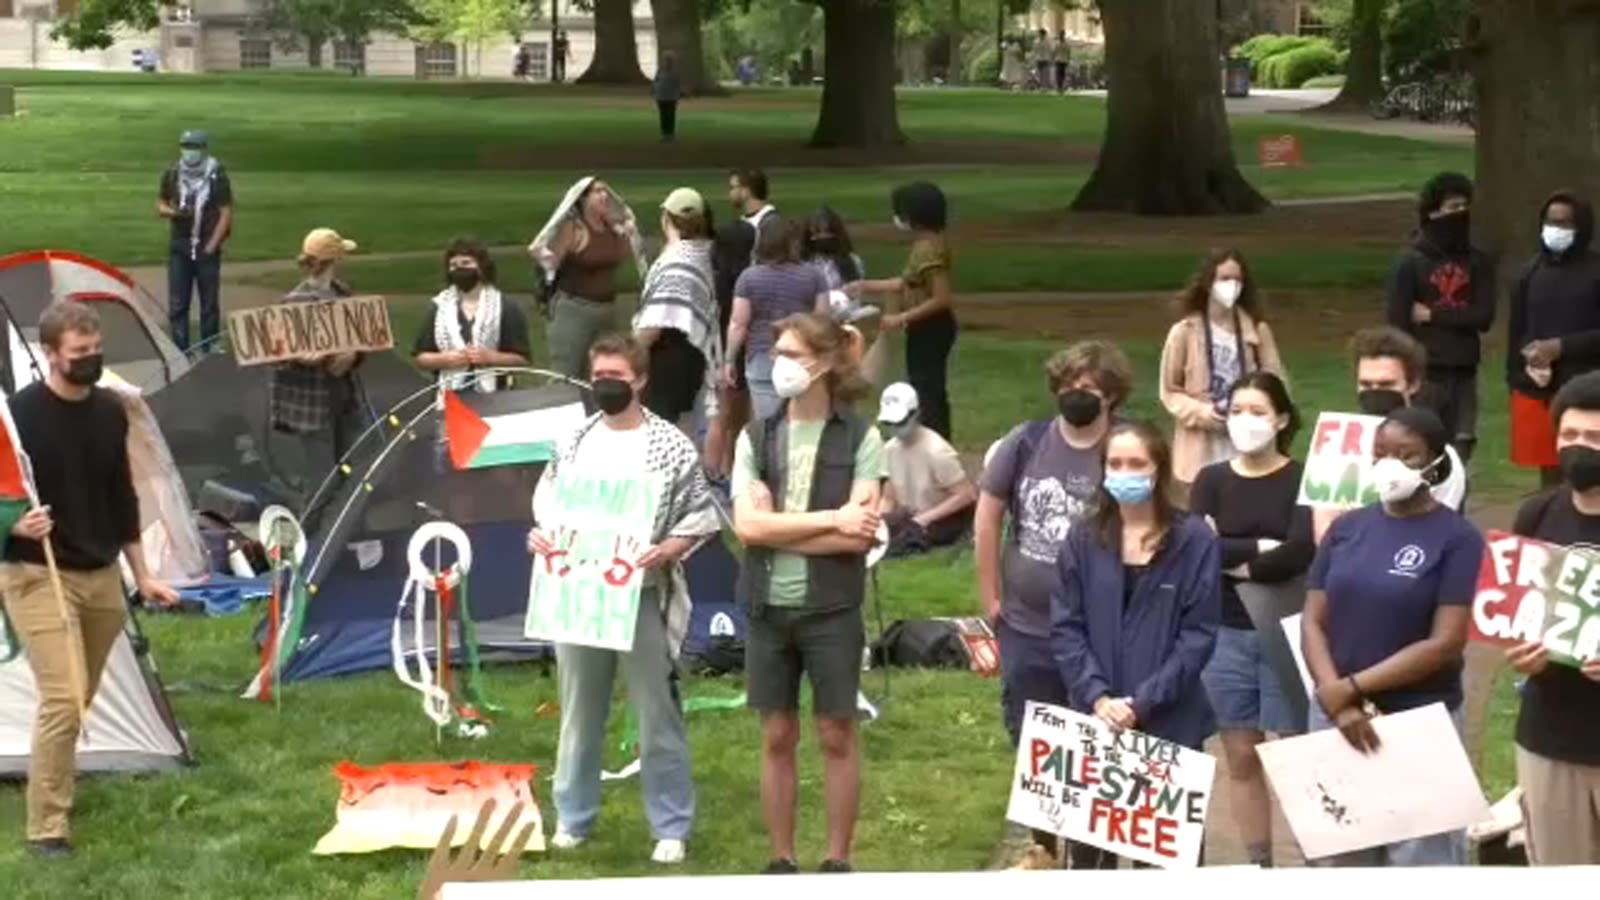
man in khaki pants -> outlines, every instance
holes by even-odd
[[[92,697],[107,658],[127,616],[117,557],[125,553],[142,598],[167,606],[177,602],[176,592],[150,575],[140,544],[139,511],[127,453],[128,418],[118,398],[96,386],[102,371],[100,322],[90,307],[74,302],[58,302],[49,306],[40,318],[39,335],[49,367],[45,379],[16,392],[9,402],[21,449],[30,459],[40,504],[11,524],[0,567],[0,588],[8,615],[25,648],[39,694],[30,760],[27,800],[29,850],[43,858],[70,856],[69,823],[76,771],[75,751],[81,725],[78,705],[80,676],[84,700]],[[71,622],[64,622],[46,562],[45,540],[53,551]]]

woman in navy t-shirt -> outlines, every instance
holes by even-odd
[[[1387,417],[1375,437],[1373,473],[1381,502],[1339,517],[1325,535],[1312,568],[1302,632],[1303,653],[1317,690],[1310,717],[1311,730],[1337,727],[1357,750],[1373,752],[1379,744],[1370,717],[1444,703],[1461,729],[1461,668],[1472,602],[1485,542],[1468,520],[1436,501],[1429,490],[1449,476],[1446,429],[1434,412],[1411,406]],[[1466,864],[1464,833],[1450,832],[1336,856],[1323,864],[1421,866]]]

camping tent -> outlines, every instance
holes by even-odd
[[[36,379],[44,361],[37,351],[37,321],[50,302],[73,299],[91,305],[101,315],[104,363],[128,381],[149,391],[168,385],[188,371],[190,362],[167,335],[165,310],[138,287],[129,276],[110,265],[77,253],[44,249],[0,257],[0,315],[4,315],[7,340],[0,342],[0,385],[8,393]]]
[[[391,630],[408,571],[406,552],[412,533],[425,522],[441,517],[462,527],[471,542],[474,564],[466,584],[483,661],[548,660],[551,647],[522,635],[532,563],[525,547],[531,516],[531,497],[543,465],[512,465],[458,470],[451,465],[433,392],[428,393],[389,412],[402,425],[391,439],[367,441],[351,455],[350,474],[336,486],[320,527],[313,529],[304,573],[312,591],[300,638],[281,672],[284,683],[385,668],[391,664]],[[723,542],[710,541],[687,561],[686,568],[696,607],[687,644],[694,648],[721,634],[742,635],[742,621],[732,601],[737,565]],[[584,402],[582,391],[566,383],[535,388],[460,395],[464,402],[485,420]],[[453,661],[465,659],[459,634],[452,633]],[[451,565],[454,551],[443,547],[439,563]],[[421,649],[432,657],[432,642]]]
[[[77,752],[77,765],[79,772],[147,772],[177,769],[192,763],[188,747],[169,706],[153,664],[130,616],[127,630],[114,647],[103,672]],[[35,684],[24,653],[8,663],[0,663],[0,778],[25,777],[29,761],[34,712],[37,704]]]

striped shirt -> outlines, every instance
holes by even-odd
[[[735,296],[744,298],[750,302],[751,308],[747,345],[751,353],[769,353],[776,339],[771,329],[774,324],[789,315],[816,311],[818,295],[828,292],[828,285],[823,275],[814,267],[799,263],[786,263],[777,265],[761,264],[753,265],[741,274],[735,286]]]

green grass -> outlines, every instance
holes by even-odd
[[[641,166],[649,166],[653,124],[642,94],[636,110],[626,95],[549,90],[509,84],[418,83],[320,76],[136,77],[23,72],[5,76],[19,87],[20,117],[1,123],[0,188],[11,221],[27,222],[7,235],[20,247],[57,245],[127,264],[163,259],[165,230],[153,214],[157,175],[173,158],[175,136],[186,127],[206,127],[235,181],[240,222],[228,250],[232,259],[287,258],[306,229],[326,224],[355,236],[369,252],[433,248],[459,233],[474,233],[498,243],[527,243],[584,162],[580,153],[560,170],[518,170],[502,161],[485,171],[483,159],[579,140],[641,144]],[[1409,190],[1437,169],[1469,166],[1471,150],[1396,139],[1318,130],[1282,117],[1236,120],[1235,149],[1247,175],[1275,199]],[[912,141],[1051,141],[1077,146],[1092,160],[1105,114],[1098,100],[978,91],[903,91],[900,120]],[[1005,165],[918,170],[947,188],[958,221],[1005,219],[1019,213],[1065,207],[1090,171],[1081,164],[1046,168]],[[712,147],[724,140],[802,143],[815,117],[816,92],[765,90],[688,104],[683,113],[685,142]],[[881,169],[818,170],[770,166],[778,203],[795,213],[825,201],[853,220],[886,221],[888,189],[913,175]],[[722,169],[604,172],[642,210],[675,186],[690,183],[720,201],[725,180]],[[1259,137],[1299,133],[1309,167],[1263,170],[1254,165]]]

